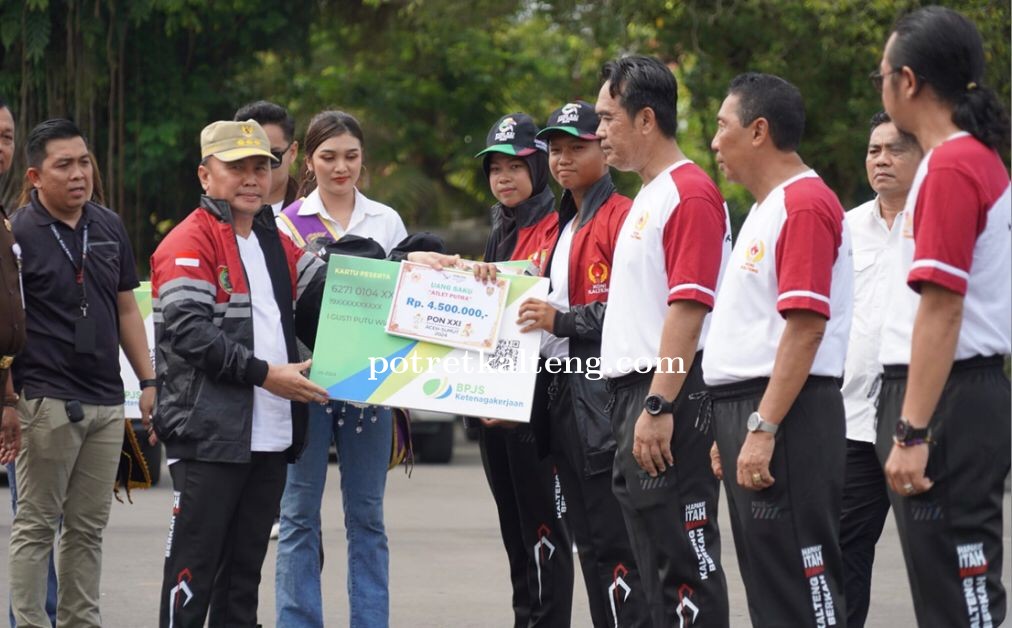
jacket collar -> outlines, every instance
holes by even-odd
[[[207,195],[201,195],[200,200],[199,207],[207,211],[220,221],[225,222],[232,223],[232,213],[230,205],[227,201],[213,198]]]
[[[600,208],[616,190],[609,172],[603,176],[589,188],[584,196],[582,207],[579,213],[580,219],[576,229],[581,228],[590,222]],[[566,189],[561,200],[559,211],[560,217],[559,222],[560,228],[568,224],[577,213],[577,209],[571,192]]]
[[[233,215],[229,202],[220,199],[216,199],[206,195],[201,195],[200,200],[200,207],[210,213],[221,222],[233,224]],[[253,222],[254,226],[259,228],[276,229],[276,223],[272,207],[268,204],[264,204],[255,216]]]

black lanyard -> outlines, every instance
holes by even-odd
[[[54,224],[50,224],[50,229],[64,253],[66,257],[74,269],[76,282],[81,287],[81,300],[80,304],[82,317],[87,317],[88,304],[86,295],[85,278],[85,269],[88,247],[88,231],[89,225],[86,223],[83,228],[81,256],[80,264],[76,263],[69,249]]]

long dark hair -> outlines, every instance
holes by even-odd
[[[992,149],[1008,147],[1010,126],[1008,113],[993,90],[983,84],[985,60],[981,37],[975,25],[963,15],[948,8],[929,6],[917,10],[900,18],[894,28],[895,37],[887,61],[893,70],[908,66],[919,80],[930,85],[939,98],[953,107],[952,122]]]
[[[365,141],[361,126],[355,117],[342,111],[328,110],[316,114],[312,119],[307,129],[305,137],[305,158],[301,175],[298,196],[302,197],[313,191],[316,187],[316,180],[308,165],[313,155],[320,145],[328,139],[348,133],[357,138],[361,144],[364,152]]]

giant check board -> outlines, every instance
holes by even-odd
[[[536,361],[540,343],[540,333],[521,334],[515,323],[520,303],[529,297],[547,299],[548,279],[519,275],[511,277],[497,342],[494,350],[487,352],[463,350],[388,334],[385,328],[400,268],[398,263],[335,255],[330,259],[310,378],[327,390],[331,398],[366,404],[429,410],[472,416],[529,422],[536,371],[530,360]]]

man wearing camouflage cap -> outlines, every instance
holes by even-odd
[[[300,455],[306,430],[307,402],[326,402],[327,392],[303,376],[311,361],[299,362],[295,337],[313,347],[325,275],[321,260],[303,252],[276,230],[273,212],[266,201],[271,175],[269,140],[258,122],[216,121],[203,129],[198,177],[205,192],[197,208],[164,239],[151,259],[156,348],[156,374],[160,388],[154,429],[167,448],[174,493],[161,599],[160,626],[202,626],[209,612],[211,625],[255,625],[258,587],[271,525],[285,485],[286,466]]]

